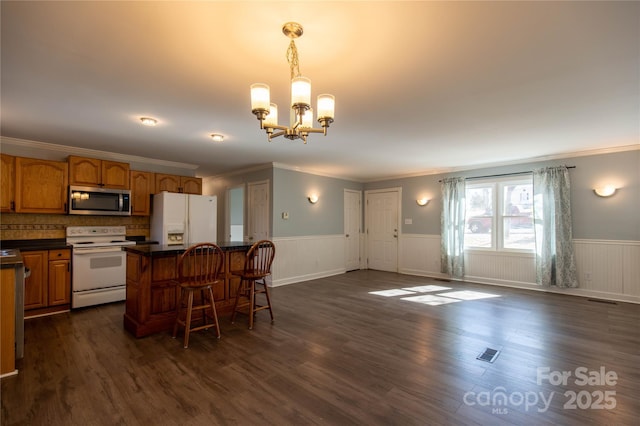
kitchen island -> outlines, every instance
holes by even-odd
[[[179,294],[174,281],[177,277],[177,265],[179,257],[190,245],[136,245],[125,247],[126,255],[126,299],[124,319],[124,328],[138,338],[160,332],[172,331],[174,325]],[[232,275],[230,271],[243,269],[245,254],[252,245],[248,242],[220,242],[216,244],[225,252],[225,259],[221,282],[213,287],[216,309],[219,317],[231,313],[239,278]]]

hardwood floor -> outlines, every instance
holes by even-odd
[[[110,304],[26,321],[25,358],[18,363],[19,375],[1,380],[1,425],[248,425],[252,424],[395,425],[633,425],[640,416],[640,305],[620,303],[612,304],[575,297],[490,286],[444,282],[427,278],[372,271],[355,272],[271,289],[275,323],[270,324],[268,311],[258,313],[253,331],[247,329],[247,316],[240,316],[233,325],[226,316],[221,318],[222,339],[216,339],[212,331],[193,333],[188,350],[182,348],[181,339],[172,339],[169,332],[138,339],[123,330],[124,303]],[[448,287],[452,290],[419,289],[404,295],[386,296],[369,292],[433,285]],[[475,359],[486,347],[501,350],[493,364]],[[608,383],[594,382],[602,367],[609,374]],[[565,384],[553,382],[563,371],[571,372]],[[434,299],[433,295],[453,291],[467,291]],[[593,382],[581,386],[584,376],[589,374]],[[482,293],[499,296],[473,300]],[[422,303],[402,298],[422,296]]]

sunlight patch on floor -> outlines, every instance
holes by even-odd
[[[405,297],[400,300],[405,300],[424,304],[432,306],[436,306],[451,303],[461,302],[462,300],[443,297],[435,295],[419,295],[421,296]]]
[[[447,297],[464,300],[475,300],[489,298],[500,297],[500,295],[464,290],[466,291],[457,291],[437,294],[440,296]]]
[[[434,306],[442,305],[452,303],[490,298],[501,297],[500,295],[469,290],[453,291],[444,293],[432,294],[427,295],[418,293],[425,293],[440,292],[446,290],[450,290],[452,288],[434,285],[399,288],[386,290],[374,291],[367,293],[369,294],[387,297],[402,296],[408,296],[400,298],[402,300]]]
[[[415,294],[415,292],[405,290],[401,289],[389,289],[391,290],[387,290],[370,292],[368,293],[371,294],[388,297],[406,295]]]
[[[415,292],[431,292],[436,291],[451,290],[451,288],[450,287],[446,287],[434,285],[425,285],[427,286],[422,286],[403,288],[403,290],[405,290]]]

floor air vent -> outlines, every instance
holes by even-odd
[[[488,348],[486,348],[484,352],[479,355],[476,359],[492,363],[494,362],[500,352],[500,351],[494,349]]]

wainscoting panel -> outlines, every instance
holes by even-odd
[[[640,303],[640,241],[574,240],[574,245],[579,285],[577,289],[549,288],[540,287],[535,281],[535,258],[533,254],[480,251],[467,252],[465,256],[466,281],[552,292],[579,296]],[[440,271],[440,235],[402,234],[399,241],[399,272],[405,274],[446,278]]]
[[[276,248],[276,254],[273,267],[272,285],[277,286],[310,280],[339,274],[345,272],[345,236],[341,235],[291,237],[281,238],[273,238]]]
[[[574,240],[579,289],[543,288],[535,283],[535,257],[528,253],[502,253],[486,251],[467,252],[465,259],[466,275],[464,281],[513,287],[612,300],[640,303],[640,241]],[[345,273],[345,243],[343,235],[274,238],[277,253],[274,264],[272,285],[277,286]],[[399,239],[399,273],[440,278],[449,278],[440,272],[440,235],[400,234]],[[363,242],[361,257],[366,259],[365,246]]]
[[[399,237],[399,273],[422,276],[441,277],[447,277],[440,272],[440,235],[408,234],[401,234]]]
[[[575,254],[580,286],[580,290],[592,292],[594,297],[599,297],[640,302],[640,241],[582,240],[574,240]]]
[[[497,283],[503,284],[507,282],[518,285],[536,285],[535,280],[535,255],[528,253],[494,252],[489,251],[471,251],[465,253],[465,281],[477,281]]]
[[[635,296],[640,299],[640,243],[627,246],[624,252],[623,259],[623,293],[626,294]]]

